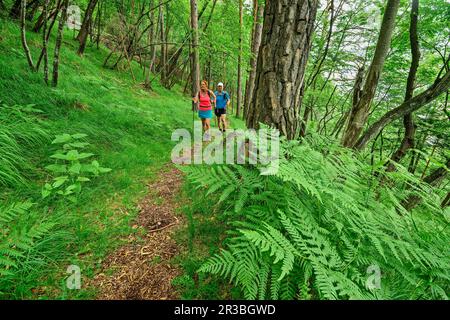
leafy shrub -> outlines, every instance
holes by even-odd
[[[273,176],[262,176],[254,166],[198,166],[180,167],[186,172],[191,183],[199,188],[205,188],[217,201],[224,215],[228,216],[232,228],[224,242],[225,248],[204,263],[199,272],[213,274],[228,278],[242,289],[247,299],[423,299],[437,298],[447,299],[450,291],[450,269],[448,216],[439,206],[439,201],[430,186],[423,184],[402,168],[383,179],[372,174],[373,168],[360,161],[349,151],[322,141],[307,143],[283,142],[279,172]],[[402,206],[400,201],[413,192],[423,198],[422,205],[409,214]],[[380,288],[367,286],[373,268],[379,268],[381,275]]]
[[[0,110],[0,185],[14,187],[25,184],[26,180],[24,174],[30,167],[29,155],[28,150],[34,147],[42,145],[48,141],[48,134],[44,127],[43,122],[36,116],[43,111],[37,109],[32,105],[20,106],[18,105],[12,106],[1,104]]]
[[[97,160],[88,161],[94,154],[80,151],[90,145],[89,143],[80,141],[88,135],[82,134],[63,134],[56,137],[51,144],[61,146],[62,148],[55,151],[49,158],[55,159],[55,163],[47,166],[46,169],[52,173],[52,183],[46,183],[42,191],[43,198],[53,195],[63,196],[73,202],[77,202],[77,195],[82,191],[82,184],[91,180],[90,177],[97,176],[111,171],[112,169],[101,167]]]

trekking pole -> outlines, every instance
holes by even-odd
[[[192,118],[193,130],[193,134],[195,130],[195,114],[197,110],[197,102],[196,104],[193,100],[192,103]]]

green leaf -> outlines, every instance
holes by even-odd
[[[87,135],[85,134],[80,133],[76,134],[73,134],[71,137],[74,139],[81,139],[87,137]]]
[[[62,160],[68,160],[67,157],[68,156],[61,153],[56,153],[52,155],[51,154],[50,158]]]
[[[68,151],[68,152],[66,156],[66,160],[71,161],[75,161],[80,160],[78,151],[76,150],[72,150]]]
[[[82,153],[79,155],[79,159],[83,159],[88,158],[94,156],[94,154],[92,153]]]
[[[67,166],[65,165],[53,164],[51,165],[45,167],[45,168],[50,171],[56,173],[66,173],[67,171]]]
[[[84,148],[89,145],[90,145],[90,143],[84,142],[73,142],[75,143],[71,143],[68,145],[74,148]]]
[[[68,196],[67,199],[73,203],[76,203],[77,202],[77,198],[74,196]]]
[[[68,176],[61,176],[63,177],[58,177],[54,179],[55,181],[52,186],[54,187],[52,188],[57,188],[64,184],[68,179]]]
[[[46,189],[43,189],[42,192],[42,198],[44,199],[51,195],[51,191]]]
[[[91,165],[93,164],[82,164],[81,171],[82,172],[87,172],[89,173],[98,174],[98,169],[93,166]]]
[[[101,166],[99,165],[98,161],[94,160],[95,161],[91,161],[93,162],[91,163],[93,167],[98,168]]]
[[[89,178],[85,177],[78,177],[77,180],[79,182],[86,182],[91,181]]]
[[[60,135],[56,135],[56,137],[52,142],[52,144],[59,144],[66,143],[72,140],[72,136],[68,134],[64,134]]]
[[[79,174],[81,169],[81,165],[80,163],[76,163],[74,164],[70,167],[68,171],[71,173],[75,174]]]
[[[111,168],[107,168],[101,167],[98,169],[100,173],[107,173],[112,171],[112,170]]]
[[[76,161],[91,157],[92,156],[95,154],[89,153],[81,153],[81,154],[76,150],[71,150],[67,153],[66,158],[66,160],[71,161]]]

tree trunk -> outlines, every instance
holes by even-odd
[[[43,15],[44,19],[43,34],[43,47],[42,52],[43,50],[44,68],[44,80],[47,85],[48,85],[49,75],[49,70],[48,66],[49,62],[48,55],[48,41],[47,34],[48,22],[48,18],[49,0],[44,0]]]
[[[164,11],[162,3],[162,0],[160,0],[160,6],[159,10],[160,17],[159,22],[160,20],[160,30],[161,52],[160,66],[161,74],[161,82],[165,87],[167,73],[166,70],[167,70],[166,66],[167,62],[166,57],[167,59],[167,53],[166,51],[167,47],[165,43],[166,41],[165,36],[166,34],[164,16]]]
[[[372,125],[363,135],[353,147],[357,150],[362,150],[367,144],[373,138],[389,124],[398,119],[417,110],[431,102],[450,89],[450,69],[444,76],[444,77],[436,81],[428,90],[405,102],[398,107],[388,112],[379,120]]]
[[[420,51],[417,28],[419,11],[419,0],[412,0],[411,18],[410,27],[410,41],[412,57],[412,60],[407,81],[406,91],[404,100],[405,102],[409,100],[413,97],[417,71],[419,66],[420,58]],[[398,149],[394,153],[391,158],[387,168],[388,173],[394,171],[395,167],[394,163],[398,163],[405,156],[407,151],[414,146],[415,125],[413,121],[413,117],[411,113],[404,115],[403,123],[405,128],[405,135]]]
[[[30,50],[27,43],[26,36],[26,17],[25,19],[26,13],[26,9],[27,5],[26,0],[22,0],[21,5],[20,15],[21,25],[21,38],[22,44],[27,60],[29,66],[32,71],[36,71],[36,68],[34,64]]]
[[[48,15],[48,19],[46,20],[50,20],[54,21],[52,23],[53,26],[53,24],[57,15],[58,14],[61,0],[58,0],[55,7],[50,10],[52,12]],[[37,20],[32,30],[34,32],[39,33],[44,23],[44,16],[42,13]]]
[[[250,71],[248,80],[247,85],[245,98],[244,103],[244,118],[247,119],[248,111],[249,107],[251,103],[255,86],[256,70],[257,66],[257,62],[259,50],[261,43],[263,23],[264,13],[264,5],[257,2],[260,0],[254,0],[254,29],[252,37],[252,43],[251,47],[252,49],[250,63]]]
[[[68,2],[70,0],[64,0],[61,7],[61,17],[59,21],[58,30],[55,45],[54,55],[53,68],[53,73],[52,86],[55,87],[57,86],[59,77],[59,70],[60,54],[60,50],[63,38],[63,32],[64,26],[67,20],[67,16]]]
[[[82,24],[81,28],[78,34],[77,38],[80,44],[79,48],[77,53],[80,55],[83,55],[85,50],[86,45],[88,36],[90,31],[91,22],[93,13],[98,1],[99,0],[90,0],[88,4]]]
[[[385,59],[388,53],[390,47],[392,35],[394,30],[396,17],[398,11],[400,0],[388,0],[386,10],[383,19],[375,52],[365,83],[361,98],[358,104],[353,106],[347,126],[342,139],[342,144],[347,147],[352,147],[356,142],[368,120],[371,104],[375,95],[381,73],[384,65]]]
[[[58,15],[59,9],[61,6],[61,0],[58,0],[56,4],[56,8],[49,16],[48,14],[47,22],[51,20],[50,24],[47,28],[46,37],[47,44],[48,42],[51,34]],[[42,60],[44,57],[44,51],[42,50],[37,63],[36,69],[39,70]],[[44,19],[42,19],[42,25],[45,23]]]
[[[289,139],[295,139],[298,135],[300,119],[299,112],[303,96],[305,71],[310,50],[313,30],[318,4],[318,0],[281,0],[279,1],[268,1],[266,4],[261,47],[259,52],[254,94],[248,115],[247,124],[248,128],[258,128],[260,122],[274,126]]]
[[[100,1],[98,6],[97,13],[98,11],[96,20],[97,24],[97,30],[96,41],[97,49],[99,49],[101,36],[102,30],[101,31],[102,21],[102,15],[104,4],[104,2]]]
[[[200,72],[199,55],[198,40],[199,42],[198,25],[198,15],[197,0],[190,0],[191,18],[192,43],[191,67],[192,87],[192,91],[191,91],[193,98],[200,90]],[[193,104],[193,112],[198,110],[197,104]]]
[[[150,58],[148,64],[148,69],[146,73],[145,87],[148,88],[150,87],[150,75],[153,71],[154,62],[156,53],[156,46],[154,45],[155,31],[155,10],[151,10],[149,18],[150,22],[150,25],[148,33],[148,43],[150,46],[150,52],[149,56]],[[154,2],[155,1],[151,0],[150,1],[149,5],[150,9],[154,7]]]
[[[237,78],[238,76],[237,83],[237,101],[236,116],[240,118],[242,99],[242,65],[243,43],[243,0],[239,0],[239,28],[240,26],[239,33],[239,44],[238,63]]]
[[[444,199],[441,204],[441,207],[444,208],[448,206],[450,206],[450,193],[449,191],[447,195]]]
[[[450,167],[450,158],[448,158],[445,164],[446,168],[441,167],[432,172],[432,173],[423,179],[424,182],[430,184],[431,186],[435,186],[437,185],[445,178]],[[402,204],[405,209],[409,211],[413,209],[415,207],[420,203],[422,199],[419,196],[415,195],[411,195],[406,199],[402,201]]]

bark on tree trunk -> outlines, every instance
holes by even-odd
[[[77,38],[80,44],[78,51],[78,55],[83,55],[85,50],[86,45],[88,36],[90,31],[91,22],[93,13],[98,1],[99,0],[90,0],[87,7],[81,28],[78,34]]]
[[[198,27],[198,15],[197,0],[190,0],[191,18],[192,45],[191,65],[192,93],[193,98],[200,90],[200,74],[199,55],[198,40],[199,42]],[[193,111],[199,110],[197,104],[193,104]]]
[[[395,24],[396,16],[398,11],[400,0],[388,0],[386,10],[383,19],[376,48],[375,54],[368,72],[361,98],[358,104],[353,106],[347,126],[342,139],[342,144],[347,147],[352,147],[355,143],[360,135],[368,119],[371,104],[375,95],[381,73],[384,65],[385,59],[388,53]]]
[[[145,86],[147,88],[151,87],[150,86],[150,75],[153,70],[154,62],[156,54],[156,46],[154,45],[155,31],[155,10],[151,10],[149,17],[150,23],[150,27],[148,33],[148,42],[151,47],[150,48],[150,52],[149,56],[150,56],[148,68],[146,75]],[[155,1],[151,0],[150,1],[149,5],[150,9],[154,7],[154,2]]]
[[[251,104],[254,88],[255,90],[255,84],[257,64],[259,49],[261,44],[263,23],[264,13],[264,5],[257,2],[260,0],[254,0],[254,29],[252,39],[252,44],[251,46],[252,50],[250,62],[250,71],[246,90],[246,94],[244,102],[244,117],[247,121],[248,110]]]
[[[22,0],[21,5],[20,17],[21,19],[21,38],[22,44],[27,60],[29,66],[32,71],[35,72],[36,68],[33,61],[30,50],[27,43],[26,36],[26,18],[25,20],[26,13],[26,9],[27,5],[26,0]]]
[[[387,113],[379,120],[372,125],[363,135],[353,147],[357,150],[362,150],[370,140],[377,136],[380,131],[389,124],[398,119],[417,110],[431,102],[450,89],[450,69],[446,74],[428,89],[424,92],[409,100]]]
[[[413,0],[412,3],[410,29],[410,41],[412,57],[412,60],[407,81],[405,97],[405,102],[409,100],[413,97],[417,71],[419,66],[420,58],[420,51],[417,28],[419,11],[419,0]],[[412,114],[410,113],[404,116],[403,122],[405,129],[405,134],[400,146],[394,153],[391,158],[387,168],[388,173],[395,170],[395,163],[399,163],[409,149],[414,147],[415,124],[414,123]]]
[[[243,42],[243,0],[239,0],[239,24],[240,28],[239,35],[239,45],[238,64],[238,68],[237,75],[238,79],[237,84],[237,101],[236,116],[240,118],[242,99],[242,64]]]
[[[289,139],[295,139],[298,135],[300,118],[299,111],[303,96],[305,71],[311,45],[311,40],[318,4],[318,0],[281,0],[279,1],[268,1],[266,4],[261,47],[259,52],[254,94],[248,115],[247,124],[248,128],[258,128],[260,122],[274,126]]]
[[[96,21],[97,27],[97,31],[96,40],[97,49],[99,49],[101,36],[102,30],[101,31],[102,19],[102,13],[104,5],[104,2],[100,1],[99,4],[98,9],[98,13]]]
[[[450,206],[450,193],[449,191],[447,195],[444,199],[441,204],[441,207],[444,208],[447,206]]]
[[[62,42],[63,36],[63,32],[64,26],[67,20],[67,15],[68,1],[70,0],[64,0],[61,7],[61,17],[59,21],[57,36],[55,46],[54,57],[53,68],[53,72],[52,87],[56,87],[58,83],[59,75],[60,50]]]
[[[167,59],[167,53],[166,51],[167,47],[165,43],[166,42],[165,37],[166,34],[164,16],[164,11],[162,3],[162,0],[160,0],[160,7],[159,11],[160,17],[160,30],[161,52],[161,58],[160,62],[161,74],[161,83],[165,86],[167,73],[166,72],[167,68],[166,67],[167,62],[166,57]]]
[[[44,80],[47,85],[48,85],[49,75],[49,70],[48,66],[49,62],[48,55],[48,40],[47,36],[48,18],[48,14],[49,0],[44,0],[43,15],[44,19],[43,34],[43,48],[44,70]]]
[[[434,186],[438,185],[446,176],[448,171],[450,167],[450,158],[448,158],[445,164],[446,168],[439,168],[434,171],[429,175],[423,179],[424,182]],[[416,207],[422,200],[419,196],[415,195],[411,195],[406,199],[402,201],[402,205],[405,209],[409,211]]]
[[[44,22],[44,17],[42,13],[37,20],[32,30],[32,31],[37,33],[40,32]],[[51,23],[54,23],[55,17],[58,14],[61,0],[58,0],[55,7],[50,10],[51,12],[48,17],[48,20],[52,20],[53,22]]]

